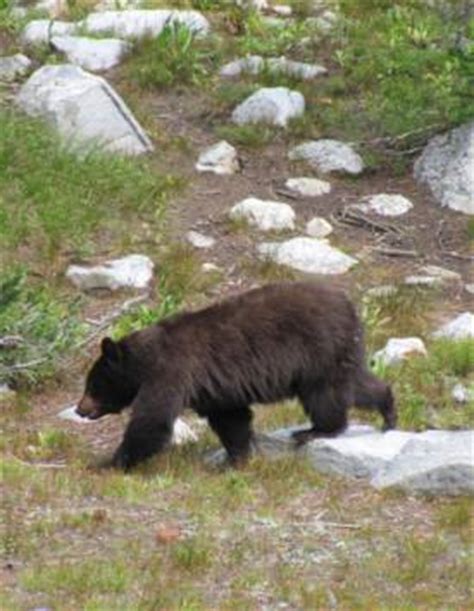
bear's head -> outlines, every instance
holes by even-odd
[[[77,414],[90,420],[95,420],[107,414],[118,413],[131,404],[139,389],[139,384],[134,375],[129,363],[127,346],[122,342],[115,342],[109,338],[104,338],[101,345],[101,355],[93,365],[86,378],[85,392],[76,409]]]

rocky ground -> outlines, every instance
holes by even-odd
[[[391,133],[367,125],[361,98],[349,128],[342,114],[336,128],[325,121],[340,103],[337,91],[343,76],[338,22],[352,12],[349,4],[340,12],[335,2],[293,3],[290,9],[263,1],[256,11],[204,2],[153,3],[146,8],[199,10],[179,18],[202,37],[165,42],[165,57],[142,33],[160,34],[170,14],[107,13],[86,3],[73,7],[53,2],[40,14],[24,6],[0,8],[0,107],[7,131],[0,197],[6,204],[2,277],[11,278],[18,265],[27,272],[21,290],[52,290],[38,301],[31,294],[9,307],[9,283],[2,280],[1,344],[2,422],[4,465],[2,609],[166,609],[467,608],[471,606],[472,501],[472,436],[450,430],[472,428],[473,398],[472,237],[473,112],[440,127],[434,119]],[[366,439],[372,450],[355,456],[353,446],[322,444],[303,456],[286,447],[278,457],[256,456],[242,472],[223,469],[208,458],[219,447],[215,438],[192,417],[186,417],[199,439],[175,448],[131,476],[99,470],[96,465],[119,441],[127,416],[80,424],[57,416],[79,399],[85,372],[104,333],[120,335],[183,307],[194,307],[269,281],[326,276],[348,288],[361,310],[374,369],[394,385],[403,430],[445,429],[450,443],[415,447],[414,462],[432,465],[415,476],[408,468],[407,484],[393,478],[385,490],[371,486],[375,456],[389,452],[381,434]],[[290,403],[256,410],[256,429],[268,432],[305,422],[300,406]],[[75,151],[66,166],[27,122],[26,114],[45,119]],[[86,151],[92,139],[114,156],[125,152],[144,173],[135,174],[128,161],[95,174]],[[49,303],[64,305],[75,326],[54,326],[65,314]],[[188,43],[205,55],[190,55]],[[117,182],[104,187],[104,174]],[[355,94],[350,88],[342,96],[347,101]],[[156,71],[162,60],[170,72]],[[449,436],[463,435],[460,445]]]

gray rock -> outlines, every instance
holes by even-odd
[[[413,356],[427,356],[426,348],[422,340],[417,337],[406,337],[404,338],[390,338],[384,348],[376,352],[373,357],[376,362],[380,362],[384,365],[389,366],[396,364]]]
[[[107,152],[114,152],[130,155],[142,154],[153,150],[153,145],[123,101],[104,79],[86,72],[74,65],[64,65],[46,65],[35,72],[21,88],[16,98],[17,105],[29,115],[44,118],[58,130],[65,143],[80,153],[95,147]]]
[[[235,77],[244,74],[249,74],[256,75],[267,69],[270,73],[285,74],[294,78],[304,80],[311,80],[321,75],[327,74],[327,69],[319,65],[289,60],[284,57],[276,58],[263,58],[262,56],[255,55],[235,60],[223,66],[219,73],[223,77]]]
[[[375,488],[400,488],[410,493],[425,493],[435,495],[458,495],[474,493],[474,472],[473,453],[474,431],[427,431],[420,433],[401,431],[380,432],[369,425],[352,425],[338,437],[317,439],[297,449],[290,435],[301,427],[280,430],[268,435],[257,435],[254,447],[257,452],[271,459],[295,453],[309,461],[316,470],[322,473],[353,478],[367,478]],[[208,462],[215,465],[224,462],[226,455],[222,449],[208,457]]]
[[[469,338],[474,339],[474,314],[468,312],[464,312],[442,326],[432,334],[436,338],[445,338],[453,340],[460,340]]]
[[[19,53],[12,56],[8,56],[0,57],[0,81],[6,81],[8,82],[13,81],[17,78],[26,74],[32,63],[30,59],[24,55]]]
[[[324,240],[320,240],[308,237],[296,237],[287,241],[279,243],[267,243],[261,244],[258,248],[259,253],[264,257],[274,260],[277,264],[284,265],[302,272],[317,274],[328,274],[328,275],[345,273],[358,262],[356,259],[331,246]]]
[[[323,173],[336,172],[345,172],[354,175],[360,174],[363,170],[364,166],[361,158],[348,144],[334,140],[326,139],[310,141],[294,147],[289,153],[289,159],[296,161],[305,161],[313,168]]]
[[[433,138],[428,144],[414,166],[414,175],[419,182],[428,185],[438,202],[454,210],[468,214],[474,215],[474,121],[465,125]]]
[[[331,191],[331,186],[329,182],[314,178],[299,177],[288,179],[285,183],[285,187],[303,197],[318,197],[327,194]]]
[[[315,217],[306,224],[306,234],[313,238],[324,238],[331,234],[333,230],[332,225],[328,221],[321,217]]]
[[[210,147],[201,153],[196,164],[196,169],[201,172],[212,172],[219,175],[230,175],[240,171],[240,165],[238,155],[236,149],[226,141],[221,141]]]
[[[380,215],[392,217],[399,216],[407,213],[413,206],[412,202],[403,196],[398,194],[390,194],[382,193],[369,197],[361,203],[353,206],[364,212],[374,212]]]
[[[397,488],[410,492],[453,496],[474,494],[474,467],[473,454],[474,440],[473,431],[428,431],[418,435],[414,432],[413,437],[389,463],[383,466],[379,472],[372,478],[371,484],[378,489]]]
[[[137,10],[107,11],[96,13],[90,13],[82,23],[86,32],[93,34],[111,34],[116,37],[135,40],[150,36],[154,37],[158,36],[166,25],[177,23],[184,25],[196,34],[205,35],[210,31],[209,21],[200,12],[189,10],[157,10]]]
[[[263,231],[272,231],[289,230],[294,229],[295,212],[288,204],[272,201],[261,200],[253,197],[249,197],[233,206],[229,214],[230,218],[236,220],[241,219],[245,219],[248,224]]]
[[[464,289],[470,294],[473,294],[474,296],[474,283],[469,283],[464,285]]]
[[[74,265],[69,266],[66,273],[66,277],[78,288],[85,291],[99,288],[104,289],[115,290],[123,288],[133,288],[137,289],[146,288],[152,280],[154,265],[151,259],[143,255],[134,254],[119,259],[108,261],[103,264],[89,267]]]
[[[78,65],[87,70],[95,72],[107,70],[119,64],[125,56],[132,48],[131,44],[117,39],[96,39],[84,37],[72,36],[55,36],[51,39],[51,43],[55,50],[65,54],[70,63]]]
[[[189,243],[196,248],[201,249],[208,249],[213,247],[215,243],[215,239],[209,236],[207,236],[195,231],[187,231],[186,238]]]
[[[303,95],[297,91],[293,91],[285,87],[274,87],[272,88],[262,88],[250,96],[235,109],[232,114],[232,121],[239,125],[258,123],[263,123],[281,127],[285,127],[290,119],[302,116],[305,108],[305,101]]]

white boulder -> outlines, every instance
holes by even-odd
[[[322,140],[310,141],[297,146],[290,150],[289,155],[289,159],[295,161],[305,161],[313,168],[323,173],[336,172],[345,172],[354,175],[360,174],[364,170],[364,165],[362,159],[353,149],[349,144],[329,139],[320,139]]]
[[[104,79],[84,71],[79,67],[69,64],[43,66],[30,77],[21,88],[16,98],[17,105],[29,115],[44,118],[58,130],[65,143],[80,152],[95,148],[108,152],[114,152],[130,155],[142,154],[153,150],[153,145],[123,101]]]
[[[324,240],[320,240],[308,237],[296,237],[284,242],[278,243],[267,243],[261,244],[258,248],[260,254],[264,257],[270,258],[278,264],[287,266],[302,272],[317,274],[340,274],[346,272],[357,263],[356,259],[331,246]]]
[[[34,45],[47,44],[53,38],[51,37],[72,35],[79,31],[80,27],[80,22],[73,23],[44,19],[37,19],[29,22],[25,27],[21,36],[23,42],[28,45]]]
[[[474,121],[445,133],[433,138],[428,144],[414,166],[414,175],[419,182],[428,185],[436,199],[442,205],[463,213],[474,215]]]
[[[229,214],[230,218],[235,220],[244,219],[250,226],[255,227],[262,231],[277,231],[294,229],[295,212],[288,204],[272,201],[263,200],[253,197],[249,197],[233,206]]]
[[[422,340],[417,337],[407,337],[405,338],[390,338],[384,348],[376,352],[373,357],[374,361],[382,363],[383,365],[390,366],[396,364],[413,356],[427,356],[426,348]]]
[[[275,87],[271,88],[261,88],[241,103],[232,113],[232,121],[239,125],[258,123],[264,123],[281,127],[286,127],[290,119],[302,116],[305,109],[305,101],[302,94],[284,87]]]
[[[226,141],[221,141],[216,144],[208,148],[201,153],[195,166],[198,171],[203,172],[211,172],[220,175],[230,175],[240,171],[240,165],[238,155],[236,149]]]
[[[72,265],[67,269],[66,276],[79,290],[103,289],[115,290],[123,288],[127,288],[142,289],[148,287],[153,277],[154,264],[149,257],[142,255],[134,254],[119,259],[108,261],[103,264],[94,266],[84,266]]]
[[[25,75],[32,63],[29,58],[22,54],[19,53],[12,56],[8,56],[0,57],[0,81],[6,81],[8,82],[13,81],[18,77]]]
[[[51,40],[51,45],[58,51],[64,54],[70,63],[78,65],[83,68],[94,72],[98,72],[107,70],[119,64],[125,56],[132,49],[131,44],[121,40],[109,38],[97,39],[75,36],[54,36]]]

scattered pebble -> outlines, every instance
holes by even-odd
[[[261,88],[244,101],[232,112],[232,121],[239,125],[262,123],[282,127],[286,127],[290,119],[302,116],[305,109],[305,101],[302,94],[284,87]]]
[[[240,171],[240,163],[236,149],[226,141],[221,141],[216,144],[208,148],[201,153],[195,166],[198,171],[203,172],[211,172],[220,175],[230,175]]]
[[[272,231],[289,230],[294,229],[295,212],[290,205],[281,202],[262,200],[253,197],[249,197],[235,205],[231,210],[229,214],[230,218],[235,219],[244,219],[252,226],[264,231]]]
[[[329,182],[315,178],[298,177],[296,178],[291,178],[286,181],[285,185],[289,190],[293,191],[303,197],[316,197],[330,193],[331,189],[331,186]]]
[[[213,247],[216,241],[213,237],[204,235],[198,232],[194,231],[188,231],[186,234],[186,238],[189,243],[196,248],[201,249],[208,249]]]
[[[383,365],[390,366],[398,363],[414,356],[427,356],[427,351],[423,341],[417,337],[407,337],[405,338],[390,338],[384,348],[376,352],[373,357],[374,361],[382,363]]]
[[[310,237],[315,238],[324,238],[332,233],[333,229],[332,225],[328,221],[321,217],[315,217],[309,221],[306,226],[306,232]]]

